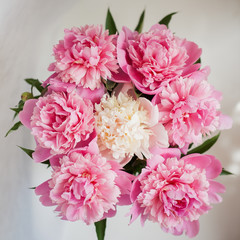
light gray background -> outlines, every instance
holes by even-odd
[[[226,185],[227,191],[223,196],[223,202],[215,207],[206,215],[201,217],[200,224],[200,234],[194,239],[203,240],[240,240],[240,176],[240,135],[240,93],[240,0],[170,0],[166,1],[158,0],[133,0],[112,1],[102,0],[40,0],[0,0],[0,113],[1,118],[0,131],[0,146],[1,150],[0,175],[0,239],[7,240],[96,240],[93,226],[87,226],[82,222],[69,223],[59,220],[53,212],[53,208],[43,207],[34,194],[29,188],[37,185],[48,179],[50,173],[42,165],[33,163],[16,145],[33,148],[34,144],[28,131],[23,128],[15,134],[11,134],[8,138],[2,137],[11,126],[12,112],[8,109],[17,103],[22,92],[27,90],[27,86],[23,81],[27,76],[44,80],[51,74],[46,69],[53,60],[51,47],[63,37],[63,29],[88,24],[104,24],[107,8],[110,7],[119,29],[124,25],[134,28],[142,10],[146,7],[146,18],[144,30],[148,30],[152,24],[157,22],[168,13],[175,11],[180,12],[173,18],[170,27],[179,36],[197,42],[203,49],[202,61],[204,65],[210,65],[212,70],[209,80],[217,89],[223,92],[222,111],[226,114],[231,115],[234,121],[233,128],[222,133],[221,138],[210,152],[218,157],[222,162],[224,167],[234,172],[236,176],[220,177],[219,181]],[[115,218],[109,220],[105,240],[136,239],[142,240],[149,239],[153,240],[162,239],[188,239],[184,236],[178,237],[163,233],[157,224],[147,222],[143,229],[138,220],[128,227],[128,218],[124,216],[128,211],[129,207],[122,207]]]

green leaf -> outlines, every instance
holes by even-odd
[[[201,58],[199,58],[194,64],[202,63],[201,62]]]
[[[33,87],[34,87],[41,93],[44,89],[44,87],[42,87],[42,84],[39,80],[30,78],[29,79],[25,79],[25,81]]]
[[[15,118],[19,113],[19,112],[23,110],[24,103],[21,99],[18,104],[15,108],[10,108],[11,110],[15,112],[13,120],[14,118],[15,120]]]
[[[135,154],[132,159],[123,167],[125,171],[133,175],[135,175],[141,173],[142,169],[145,168],[147,163],[145,159],[139,159]]]
[[[33,155],[34,150],[29,149],[19,146],[18,147],[24,151],[28,156],[32,158],[32,153]]]
[[[106,225],[106,219],[104,219],[100,221],[93,223],[95,224],[95,228],[98,240],[104,240]]]
[[[106,19],[105,28],[109,30],[109,34],[111,35],[117,33],[117,29],[113,18],[109,8],[108,9],[107,15]]]
[[[136,32],[137,30],[140,34],[142,32],[144,19],[145,15],[145,11],[144,9],[139,19],[139,21],[135,29]]]
[[[170,14],[169,14],[163,18],[163,19],[159,21],[159,24],[163,24],[167,26],[167,28],[169,24],[173,15],[174,15],[178,12],[174,12]]]
[[[15,123],[13,127],[6,133],[5,137],[7,137],[10,132],[15,131],[21,126],[22,126],[22,124],[19,120],[19,122]]]
[[[189,151],[188,150],[187,156],[188,154],[197,153],[201,153],[201,154],[205,152],[211,148],[216,142],[218,139],[220,135],[220,131],[218,134],[211,138],[205,141],[204,143],[197,147]]]
[[[51,165],[49,160],[47,160],[45,161],[40,163],[43,164],[49,165],[47,167],[48,169]]]
[[[222,171],[220,175],[232,175],[234,174],[228,171],[223,168],[222,167]]]

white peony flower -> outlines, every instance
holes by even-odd
[[[151,155],[149,148],[155,144],[161,147],[168,147],[168,141],[167,134],[163,126],[158,123],[158,110],[151,102],[144,98],[139,98],[136,100],[129,96],[120,92],[117,96],[113,95],[111,98],[107,93],[102,98],[100,104],[95,105],[96,112],[95,115],[96,128],[98,136],[98,142],[99,148],[103,156],[107,157],[109,160],[113,159],[124,165],[132,158],[134,154],[143,159],[143,155],[148,159]]]

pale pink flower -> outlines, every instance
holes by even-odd
[[[191,143],[198,144],[202,143],[202,135],[205,136],[217,130],[231,127],[231,120],[229,117],[222,115],[220,111],[219,112],[220,107],[221,93],[215,90],[207,81],[207,76],[208,72],[206,68],[202,70],[192,74],[187,78],[179,78],[162,87],[160,91],[155,96],[152,101],[152,102],[158,106],[159,112],[159,122],[165,126],[169,136],[169,141],[172,146],[177,145],[181,148]]]
[[[60,79],[64,82],[69,83],[73,83],[79,86],[93,90],[101,86],[101,78],[107,79],[111,77],[113,71],[116,73],[118,68],[116,56],[116,47],[113,42],[116,35],[109,35],[107,31],[103,31],[102,26],[99,25],[95,26],[93,25],[89,26],[87,25],[80,28],[75,27],[70,30],[66,28],[64,39],[60,41],[53,49],[54,55],[56,61],[49,66],[49,70],[57,72]]]
[[[95,105],[95,117],[96,129],[100,151],[102,155],[109,159],[113,159],[120,163],[123,166],[129,162],[134,155],[138,156],[140,159],[144,159],[143,155],[148,158],[151,154],[149,150],[152,146],[156,145],[164,148],[169,146],[167,133],[162,124],[158,122],[158,108],[145,98],[141,98],[133,99],[133,97],[127,94],[132,90],[127,88],[126,92],[120,91],[115,97],[114,93],[111,97],[107,94],[103,96],[100,103]],[[123,86],[122,90],[125,91]]]
[[[149,94],[155,94],[162,85],[179,76],[184,76],[196,70],[200,67],[200,64],[194,64],[201,55],[201,49],[194,43],[177,37],[164,25],[155,24],[148,32],[142,33],[132,32],[125,26],[119,34],[117,46],[118,62],[124,73],[131,77],[128,80],[125,74],[125,80],[120,80],[116,77],[112,79],[114,82],[132,81],[137,88],[144,93]],[[123,79],[124,74],[120,72]]]
[[[130,204],[129,196],[131,184],[133,177],[129,174],[120,170],[120,166],[116,163],[108,161],[95,151],[91,148],[84,148],[72,151],[67,155],[60,158],[60,164],[56,166],[53,166],[52,178],[40,185],[36,189],[36,194],[41,195],[40,200],[44,206],[52,206],[57,205],[56,210],[63,219],[73,221],[82,220],[87,224],[91,224],[100,220],[106,217],[111,217],[115,215],[117,204],[121,205]]]
[[[221,202],[221,197],[216,193],[221,193],[225,191],[225,187],[221,184],[213,180],[220,174],[222,169],[220,161],[213,156],[209,155],[193,154],[180,158],[180,151],[177,149],[168,149],[164,150],[156,148],[153,151],[153,157],[147,160],[147,166],[136,179],[133,184],[131,195],[133,206],[129,212],[132,216],[131,223],[140,215],[142,224],[148,219],[154,222],[158,222],[163,230],[171,233],[175,235],[181,235],[184,231],[188,237],[192,237],[196,236],[199,230],[199,217],[207,212],[212,208],[211,203],[217,203]]]
[[[23,110],[20,115],[20,119],[23,124],[31,129],[37,143],[37,147],[33,155],[34,161],[40,162],[46,160],[56,154],[65,154],[82,142],[90,140],[94,134],[94,123],[93,106],[90,100],[84,99],[74,92],[69,94],[62,92],[52,92],[52,93],[38,99],[30,100],[26,102]]]

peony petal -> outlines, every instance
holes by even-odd
[[[182,158],[181,159],[185,161],[186,164],[192,164],[196,166],[197,168],[206,169],[211,163],[211,158],[210,158],[206,155],[204,155],[196,153],[197,154],[190,154],[186,156],[185,156]]]
[[[131,82],[131,80],[129,76],[129,75],[124,72],[123,71],[122,69],[118,69],[118,73],[112,73],[112,75],[110,79],[111,81],[119,83],[126,83]]]
[[[221,130],[226,129],[230,129],[232,126],[232,122],[233,124],[232,118],[229,117],[229,116],[221,114],[219,117],[220,118],[219,120],[220,124],[219,129]]]
[[[119,34],[117,42],[117,56],[118,62],[120,66],[125,73],[127,73],[127,69],[128,63],[129,60],[126,52],[127,44],[128,39],[132,39],[133,35],[132,31],[126,27],[123,27],[121,32]]]
[[[57,205],[53,203],[49,196],[50,192],[49,184],[49,180],[46,181],[38,186],[37,188],[36,186],[35,193],[36,195],[40,195],[40,202],[45,206],[52,206]]]
[[[151,148],[155,146],[156,145],[161,148],[167,148],[169,146],[168,137],[167,131],[165,130],[164,126],[160,123],[151,128],[151,130],[153,133],[150,137],[149,141],[150,147]]]
[[[93,104],[97,103],[97,105],[100,101],[100,100],[102,97],[106,92],[106,90],[103,84],[102,85],[101,83],[100,88],[95,88],[97,89],[92,90],[89,88],[78,87],[76,90],[77,94],[84,99],[90,99]]]
[[[169,158],[173,158],[175,157],[180,160],[181,152],[178,148],[163,148],[155,147],[151,149],[151,153],[154,155],[160,155],[165,159]]]
[[[181,45],[185,47],[187,51],[187,53],[189,57],[187,61],[186,60],[186,65],[190,65],[196,62],[200,57],[202,53],[202,49],[198,47],[199,46],[195,43],[190,41],[188,41],[185,39],[183,39]]]
[[[30,99],[25,102],[23,110],[19,113],[19,118],[23,125],[28,128],[30,129],[32,128],[31,125],[31,118],[33,114],[33,111],[37,101],[39,100],[35,99]]]
[[[222,184],[213,180],[209,180],[210,185],[209,190],[209,191],[213,192],[224,193],[226,190],[225,186]]]
[[[186,234],[189,238],[193,238],[194,237],[198,234],[199,230],[199,222],[200,221],[196,220],[192,222],[189,222],[185,223],[186,227]]]
[[[206,170],[206,174],[207,178],[212,179],[213,179],[220,175],[221,171],[222,171],[222,167],[221,163],[217,158],[216,160],[215,156],[209,155],[204,155],[210,158],[211,159],[211,163],[207,166]]]
[[[140,104],[140,106],[144,108],[148,113],[149,121],[148,123],[149,127],[152,127],[158,123],[158,118],[159,114],[158,111],[158,107],[155,105],[154,107],[152,104],[148,99],[141,97],[139,98]]]
[[[35,151],[32,155],[32,156],[36,163],[37,162],[41,162],[45,161],[49,159],[53,156],[50,152],[50,149],[42,148],[42,147],[38,145],[35,150]]]

